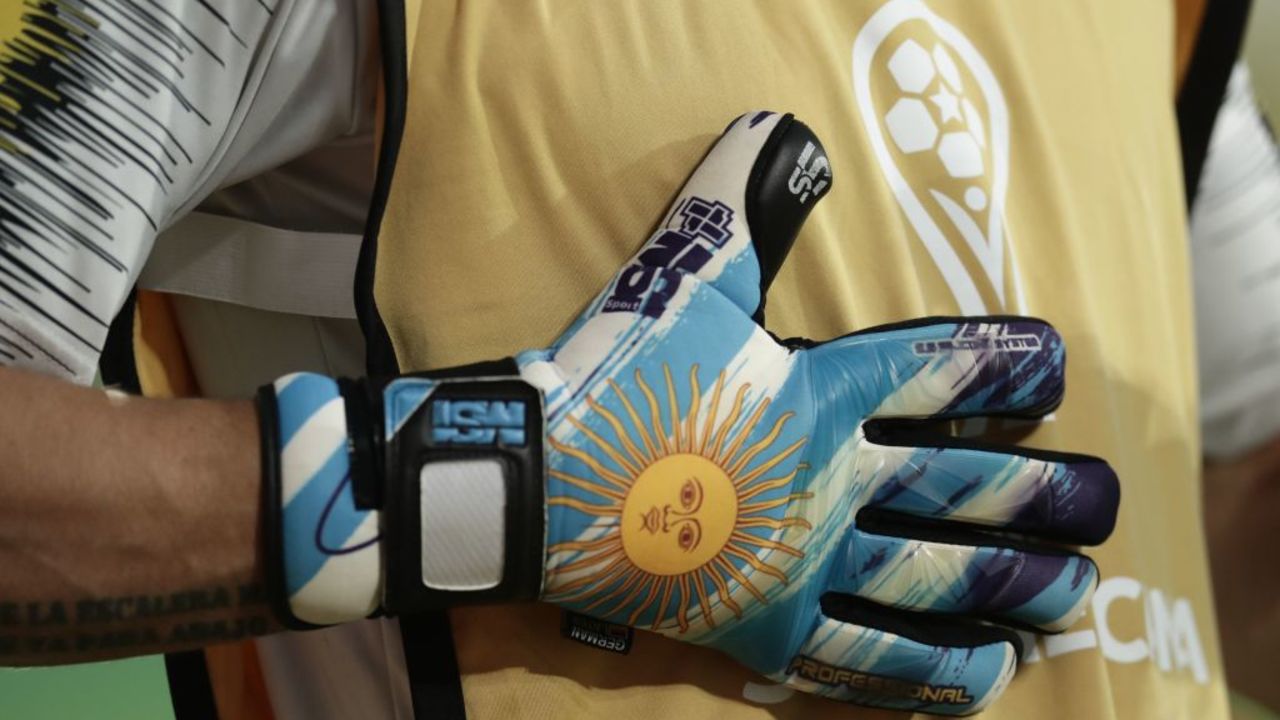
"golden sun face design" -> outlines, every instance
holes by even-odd
[[[680,633],[689,630],[689,609],[696,603],[701,621],[713,628],[712,606],[716,599],[739,617],[743,610],[733,596],[739,587],[763,604],[767,599],[754,577],[761,573],[772,582],[788,583],[788,575],[771,556],[803,557],[803,552],[778,539],[789,528],[811,529],[805,518],[784,515],[798,501],[811,495],[787,491],[806,466],[797,462],[788,473],[779,470],[804,444],[804,438],[778,449],[774,446],[794,412],[780,415],[765,434],[748,446],[772,401],[764,398],[744,420],[743,413],[749,383],[738,386],[728,413],[722,420],[716,416],[726,384],[723,371],[716,380],[706,419],[699,418],[702,395],[696,364],[689,373],[690,401],[682,414],[671,369],[664,363],[665,405],[637,369],[635,377],[639,398],[631,398],[611,379],[608,384],[627,421],[590,396],[587,408],[609,426],[614,437],[608,439],[574,416],[567,419],[593,446],[590,452],[550,439],[551,448],[581,462],[590,472],[581,477],[552,467],[548,474],[599,499],[598,503],[567,495],[549,497],[549,505],[571,508],[598,519],[588,529],[588,538],[552,543],[548,555],[569,554],[568,562],[550,567],[547,581],[548,599],[563,603],[586,601],[580,610],[612,617],[623,615],[631,626],[651,611],[654,630],[673,618]],[[648,407],[650,422],[646,423],[636,408],[640,402]]]
[[[732,481],[720,467],[700,455],[681,453],[658,459],[636,477],[622,507],[621,541],[625,553],[639,569],[661,576],[678,575],[699,568],[714,559],[729,541],[735,528],[738,504]]]

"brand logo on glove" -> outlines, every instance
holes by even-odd
[[[526,445],[525,420],[525,403],[521,401],[440,399],[432,403],[432,442],[436,445],[456,444],[471,445],[493,445],[522,446]]]
[[[826,156],[821,153],[814,156],[815,144],[807,141],[789,179],[788,188],[792,195],[797,197],[801,204],[805,203],[811,196],[820,196],[829,184],[831,177],[830,165]]]
[[[580,461],[588,472],[578,475],[553,467],[548,474],[581,493],[552,494],[550,504],[570,507],[605,522],[593,523],[590,537],[552,545],[550,555],[565,553],[569,561],[550,569],[549,599],[562,603],[591,596],[606,617],[624,617],[631,626],[644,619],[654,628],[676,626],[682,633],[689,629],[688,611],[693,607],[707,627],[715,627],[711,608],[720,603],[738,616],[742,612],[733,594],[743,590],[765,604],[768,587],[789,581],[780,556],[803,558],[805,554],[788,543],[811,526],[804,518],[783,516],[784,509],[811,495],[792,491],[795,479],[807,466],[798,462],[786,470],[788,459],[804,446],[804,438],[780,448],[773,447],[793,413],[781,413],[763,435],[757,434],[770,403],[766,397],[747,403],[748,384],[738,386],[727,416],[717,418],[726,378],[721,372],[713,389],[708,417],[699,418],[702,394],[695,365],[690,372],[688,409],[682,418],[671,369],[665,365],[666,408],[638,371],[631,391],[611,381],[616,411],[594,399],[587,401],[595,417],[613,429],[612,440],[588,428],[585,420],[570,420],[596,448],[591,452],[550,439],[555,450]],[[598,452],[614,461],[609,468],[594,459]],[[636,407],[649,407],[649,421],[643,419]]]
[[[618,281],[602,307],[603,312],[640,312],[649,317],[659,317],[678,288],[682,273],[695,273],[711,259],[713,251],[724,246],[734,235],[729,228],[734,216],[733,209],[720,202],[690,196],[677,209],[674,215],[680,219],[680,227],[662,231],[639,256],[620,272]],[[647,302],[644,296],[651,290]]]

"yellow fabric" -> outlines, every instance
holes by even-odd
[[[133,328],[133,347],[136,368],[143,396],[156,398],[197,397],[199,391],[167,296],[158,292],[138,290]]]
[[[830,336],[881,323],[972,308],[1039,315],[1059,327],[1068,345],[1068,394],[1056,417],[1025,438],[1030,445],[1104,455],[1119,471],[1125,496],[1116,535],[1095,554],[1105,579],[1092,613],[1066,635],[1036,644],[1037,654],[986,718],[1224,718],[1228,716],[1200,522],[1196,393],[1183,200],[1172,103],[1175,79],[1175,5],[1167,0],[1028,2],[1024,0],[935,0],[927,5],[942,22],[909,21],[893,27],[862,81],[853,77],[852,46],[877,9],[910,10],[912,0],[753,2],[471,0],[423,3],[414,28],[407,129],[379,246],[375,294],[404,369],[411,370],[489,359],[550,342],[658,223],[671,197],[729,118],[756,107],[793,111],[823,138],[835,172],[835,188],[814,213],[769,296],[769,326],[781,335]],[[630,656],[615,656],[560,639],[556,609],[535,607],[462,610],[453,614],[469,710],[474,718],[843,718],[880,716],[773,688],[718,654],[641,632]],[[886,55],[909,38],[962,59],[965,95],[990,125],[998,103],[978,87],[975,54],[988,63],[1008,110],[1008,161],[1003,262],[987,267],[933,201],[924,205],[977,293],[963,306],[891,187],[871,138],[897,98]],[[972,181],[949,177],[942,162],[893,148],[888,155],[919,193],[933,188],[958,199],[975,186],[995,203],[994,168]],[[859,109],[857,82],[873,87],[871,111]],[[989,169],[995,166],[990,144],[981,151]],[[921,96],[925,108],[947,102]]]

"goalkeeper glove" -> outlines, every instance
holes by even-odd
[[[1097,544],[1113,530],[1119,496],[1117,479],[1106,463],[1093,457],[982,445],[935,430],[938,421],[981,416],[1040,417],[1063,398],[1064,350],[1060,336],[1045,322],[1021,317],[933,318],[866,330],[824,342],[779,340],[760,326],[764,294],[812,207],[831,187],[825,150],[810,129],[788,115],[759,112],[733,122],[681,191],[661,227],[554,345],[502,361],[400,377],[385,383],[338,381],[310,373],[287,376],[260,392],[274,605],[284,621],[296,628],[471,603],[545,600],[578,612],[720,649],[758,672],[804,691],[860,704],[947,714],[979,712],[996,698],[1014,675],[1020,643],[1012,628],[1063,631],[1084,612],[1099,575],[1091,559],[1045,543]]]

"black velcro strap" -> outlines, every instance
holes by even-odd
[[[353,493],[356,507],[363,510],[381,508],[383,500],[383,440],[384,434],[379,409],[382,405],[373,401],[370,393],[380,393],[381,384],[342,378],[336,381],[343,399],[348,432],[349,454]]]
[[[469,604],[486,604],[536,600],[541,589],[544,543],[543,413],[541,392],[516,376],[451,380],[434,373],[429,377],[437,383],[426,400],[407,417],[395,419],[399,426],[386,441],[386,502],[383,515],[387,573],[384,606],[389,614],[402,615]],[[422,481],[424,468],[435,463],[464,463],[477,460],[492,460],[500,464],[504,491],[502,567],[500,580],[493,587],[471,590],[429,587],[424,576]],[[394,386],[387,391],[387,402],[396,402]]]

